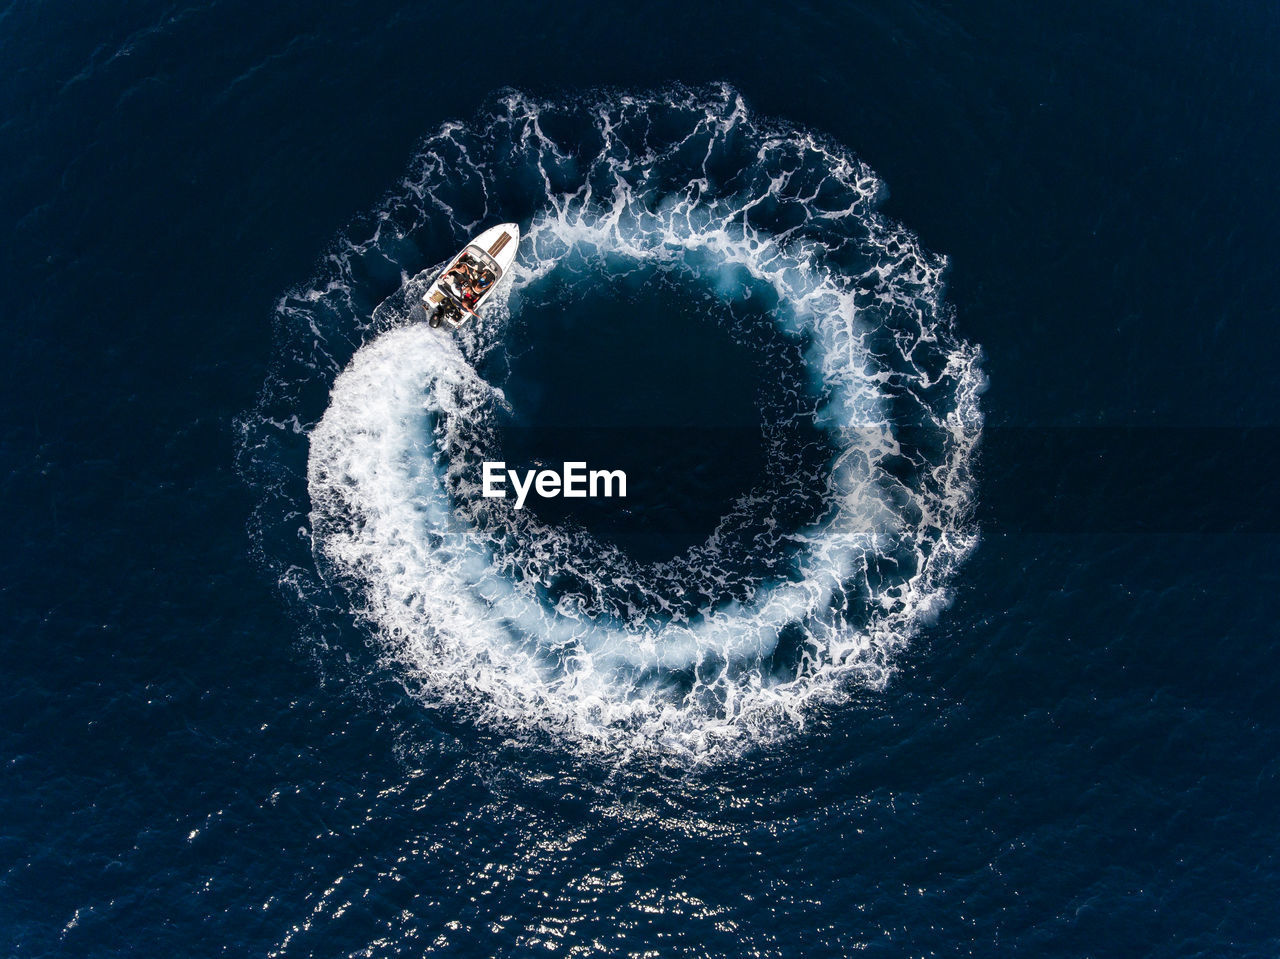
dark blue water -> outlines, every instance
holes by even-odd
[[[532,498],[526,506],[550,522],[576,521],[635,556],[662,560],[707,539],[740,492],[755,485],[766,468],[757,398],[769,373],[756,353],[704,319],[711,298],[694,284],[664,284],[654,288],[652,280],[632,290],[601,285],[585,296],[546,294],[522,305],[519,322],[506,336],[507,348],[488,375],[502,384],[511,409],[503,413],[501,431],[503,460],[510,469],[553,468],[571,460],[623,470],[629,479],[626,504],[603,499]],[[753,332],[769,337],[763,305],[756,312]]]
[[[16,956],[779,955],[1273,956],[1280,948],[1280,732],[1276,331],[1278,15],[1269,4],[1062,7],[1004,3],[874,6],[429,9],[378,4],[160,6],[15,3],[0,12],[4,318],[2,764],[0,788],[0,951]],[[672,83],[730,82],[758,115],[824,134],[864,159],[892,191],[881,209],[950,261],[946,295],[958,339],[980,345],[987,387],[971,513],[982,540],[947,581],[954,602],[892,649],[888,682],[848,681],[795,724],[700,760],[662,749],[641,757],[589,751],[546,724],[502,724],[407,673],[344,585],[324,580],[308,539],[307,432],[327,409],[336,369],[297,376],[313,355],[344,365],[379,332],[352,322],[459,245],[444,220],[418,219],[357,263],[347,315],[319,316],[316,337],[290,325],[281,299],[327,275],[324,254],[367,237],[422,141],[448,119],[475,123],[506,85],[563,103],[589,89],[660,90]],[[716,414],[680,425],[730,435],[798,360],[781,345],[770,365],[706,327],[678,358],[631,357],[663,366],[661,419],[689,407]],[[759,446],[742,443],[741,486],[707,474],[689,516],[595,516],[599,536],[655,556],[703,537],[726,502],[770,468]],[[557,373],[585,368],[548,330],[512,326],[524,349],[507,386],[534,428],[556,427]],[[627,300],[600,290],[592,309],[642,324],[662,293]],[[304,429],[267,434],[259,418],[264,386],[284,377],[276,403]],[[600,377],[636,384],[614,341],[598,343]],[[555,459],[565,436],[531,433],[524,456]],[[494,201],[528,225],[534,186]],[[494,56],[453,53],[463,36],[484,37]],[[687,449],[656,460],[682,476]],[[256,458],[245,437],[275,436]]]

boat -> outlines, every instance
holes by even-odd
[[[457,329],[469,317],[479,318],[479,310],[492,295],[499,282],[514,263],[519,243],[520,233],[516,223],[503,223],[486,230],[471,240],[434,281],[423,297],[422,302],[431,327],[439,327],[445,323]]]

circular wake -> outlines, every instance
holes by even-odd
[[[312,287],[286,295],[278,309],[284,355],[245,431],[242,465],[265,495],[257,516],[257,539],[284,584],[325,630],[354,612],[408,685],[426,701],[455,704],[478,720],[555,732],[577,746],[618,751],[673,749],[700,755],[794,729],[814,702],[837,700],[859,685],[883,683],[895,651],[945,606],[950,577],[976,542],[970,463],[981,428],[979,350],[954,337],[940,282],[945,261],[922,250],[915,236],[875,212],[884,190],[872,172],[846,150],[811,133],[754,117],[731,87],[546,102],[509,92],[470,124],[450,123],[426,141],[403,184],[332,254]],[[765,374],[757,390],[764,467],[704,540],[674,557],[644,562],[578,523],[550,521],[480,493],[480,462],[502,458],[503,425],[513,414],[502,387],[508,344],[527,316],[600,288],[701,290],[705,319],[756,353]],[[446,256],[487,225],[516,220],[525,234],[517,261],[483,320],[450,337],[428,327],[412,307]]]

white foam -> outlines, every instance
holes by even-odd
[[[263,404],[262,420],[282,421],[281,407],[335,367],[329,337],[367,339],[332,385],[329,407],[311,433],[307,475],[313,537],[325,576],[340,583],[396,668],[428,701],[457,703],[480,722],[555,730],[568,744],[620,754],[657,748],[704,756],[795,729],[814,702],[838,700],[854,686],[884,683],[897,650],[945,607],[953,572],[976,543],[969,464],[981,429],[979,350],[954,338],[941,296],[945,262],[922,251],[913,236],[874,212],[883,186],[857,158],[810,133],[757,121],[730,87],[554,104],[512,94],[474,125],[450,124],[427,142],[401,192],[389,198],[370,239],[339,251],[335,270],[281,304],[285,324],[309,330]],[[822,399],[816,418],[839,452],[826,474],[826,512],[812,526],[778,531],[769,543],[788,554],[788,575],[726,581],[725,551],[743,517],[769,514],[747,495],[707,544],[670,563],[643,567],[576,530],[559,529],[476,494],[474,472],[503,397],[475,371],[489,351],[500,348],[508,314],[501,309],[456,340],[409,320],[406,309],[428,270],[370,321],[360,319],[352,262],[409,232],[388,230],[392,211],[445,219],[462,237],[500,213],[489,206],[497,180],[513,170],[541,188],[509,288],[512,304],[570,258],[619,275],[633,269],[679,271],[724,297],[746,278],[778,296],[777,322],[788,335],[807,341],[808,391]],[[450,198],[456,185],[475,182],[484,198],[484,215],[463,213]],[[566,117],[591,128],[593,137],[556,143],[543,127]],[[591,588],[550,602],[545,586],[567,572]],[[784,633],[803,653],[782,671],[769,662]],[[903,415],[929,442],[903,446]],[[648,118],[660,114],[675,134],[646,134]],[[674,609],[687,594],[710,597],[694,611]]]

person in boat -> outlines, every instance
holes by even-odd
[[[456,296],[461,297],[468,282],[468,272],[464,263],[460,261],[446,274],[443,280],[443,284],[448,286]]]
[[[488,270],[481,268],[477,268],[471,272],[471,278],[470,289],[473,296],[470,306],[472,305],[484,295],[492,285],[494,281],[493,274]]]
[[[469,307],[474,305],[478,298],[475,290],[476,272],[470,264],[464,262],[459,264],[457,283],[457,290],[462,303]]]
[[[469,309],[475,305],[491,283],[483,279],[483,271],[465,260],[459,262],[450,274],[451,286],[458,298],[465,307]]]
[[[458,326],[463,318],[463,311],[473,314],[473,308],[493,284],[495,280],[493,273],[465,256],[458,260],[442,279],[441,286],[446,290],[444,300],[430,314],[428,318],[431,327],[439,327],[446,319],[451,325]]]
[[[449,289],[457,296],[461,298],[463,291],[470,282],[470,269],[465,256],[453,264],[451,268],[445,272],[441,279],[441,285]]]

